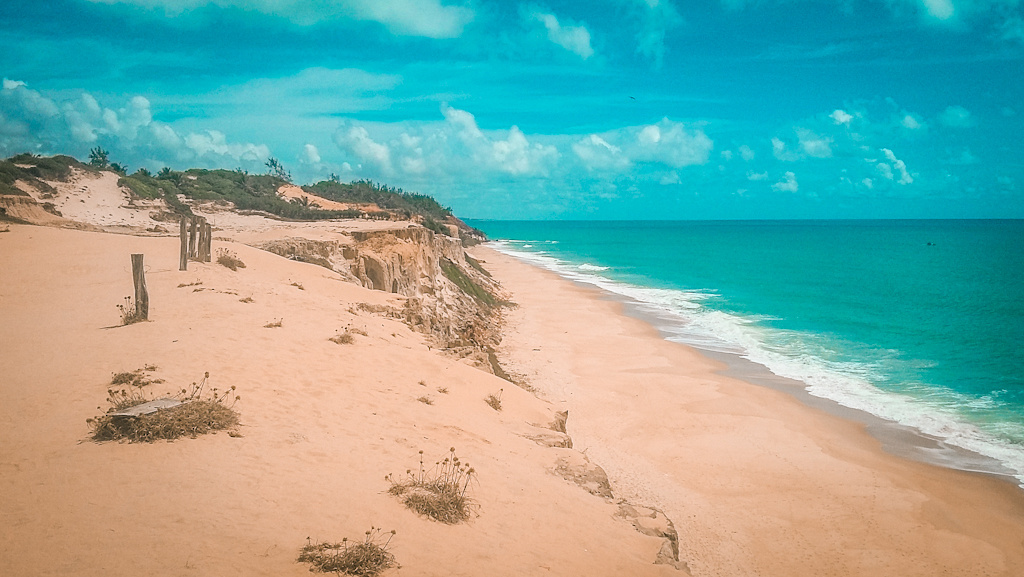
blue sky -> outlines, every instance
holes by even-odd
[[[431,195],[468,218],[727,218],[1024,218],[1024,3],[1019,0],[673,0],[614,0],[523,2],[465,0],[3,0],[0,7],[0,156],[26,151],[84,157],[98,145],[131,169],[218,167],[263,172],[267,157],[279,158],[299,184],[322,180],[333,172],[345,180],[368,179]]]

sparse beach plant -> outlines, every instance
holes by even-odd
[[[419,451],[420,461],[418,471],[406,470],[406,479],[400,480],[389,474],[385,477],[391,484],[388,493],[400,499],[405,506],[420,514],[446,524],[456,524],[469,519],[474,503],[467,495],[468,488],[476,475],[475,469],[460,461],[456,454],[456,449],[452,447],[447,457],[429,470],[424,467],[423,451]]]
[[[268,323],[269,324],[264,325],[264,328],[278,328],[282,327],[283,323],[283,318],[276,321]]]
[[[493,394],[488,395],[485,399],[485,401],[490,407],[496,411],[502,411],[501,396],[504,390],[500,388],[497,396]]]
[[[346,332],[363,336],[368,336],[368,333],[364,330],[359,328],[353,327],[348,327],[347,329],[346,327]]]
[[[246,268],[245,263],[239,259],[236,253],[224,248],[219,248],[217,251],[217,262],[233,271],[236,271],[240,268]]]
[[[422,396],[416,399],[419,401],[427,405],[433,405],[434,403],[433,399],[432,399],[428,396]]]
[[[301,283],[297,282],[293,282],[289,284],[296,287],[300,290],[305,290],[304,286]]]
[[[94,441],[125,440],[132,442],[152,442],[160,439],[171,440],[186,436],[192,437],[218,430],[234,428],[238,425],[238,413],[232,408],[241,397],[235,394],[235,385],[221,392],[218,388],[206,389],[209,373],[198,383],[192,383],[191,389],[182,389],[176,394],[164,399],[180,401],[177,405],[158,409],[147,414],[121,415],[116,414],[151,401],[140,386],[130,385],[119,390],[112,388],[108,389],[108,402],[110,406],[105,414],[95,418],[87,419]],[[115,379],[123,381],[125,373],[115,374]]]
[[[333,336],[329,340],[335,343],[340,345],[345,344],[354,344],[355,340],[353,336],[350,331],[346,330],[346,331],[340,334]]]
[[[254,301],[252,297],[250,296],[240,299],[239,298],[239,302],[246,303],[253,303]]]
[[[449,392],[448,388],[446,387],[440,387],[436,389],[438,390],[437,391],[442,394],[448,394]]]
[[[361,577],[375,577],[388,568],[395,566],[396,562],[394,555],[388,551],[388,547],[397,532],[393,530],[384,534],[380,528],[371,527],[366,533],[362,542],[352,542],[345,538],[339,543],[314,543],[307,537],[307,545],[303,547],[298,558],[298,562],[311,563],[310,572],[332,572],[342,575],[349,575]]]
[[[136,304],[130,296],[124,297],[125,303],[116,305],[121,315],[121,325],[128,325],[139,322],[143,320],[141,313],[137,308]]]

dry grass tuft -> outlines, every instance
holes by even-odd
[[[129,295],[124,297],[125,303],[123,304],[116,305],[121,315],[121,325],[129,325],[134,323],[143,321],[141,311],[137,310],[136,304]]]
[[[246,303],[253,303],[254,301],[252,297],[250,296],[251,297],[247,297],[240,299],[239,298],[239,302]]]
[[[442,394],[448,394],[449,392],[448,388],[446,387],[440,387],[436,389],[438,390],[437,391]]]
[[[386,549],[396,532],[393,530],[382,535],[380,528],[370,528],[362,543],[350,544],[346,537],[341,543],[313,543],[307,539],[307,545],[303,547],[298,558],[298,562],[311,563],[310,572],[330,572],[361,577],[373,577],[396,564],[395,557]],[[385,535],[387,539],[382,545],[378,543]]]
[[[294,286],[298,288],[300,290],[305,290],[303,285],[300,283],[296,282],[292,282],[290,285],[290,286]]]
[[[499,392],[497,396],[493,394],[488,395],[485,399],[485,401],[490,407],[496,411],[502,411],[501,396],[504,390],[499,388]]]
[[[224,248],[217,249],[217,263],[218,263],[236,272],[239,268],[246,268],[245,263],[239,259],[236,253]]]
[[[340,334],[333,336],[329,340],[335,343],[340,345],[345,344],[354,344],[355,340],[353,336],[348,330]]]
[[[265,325],[264,324],[264,328],[278,328],[282,327],[283,323],[283,318],[273,322],[269,323]]]
[[[197,280],[191,283],[182,283],[178,285],[177,284],[177,288],[182,288],[192,286],[198,286],[203,284],[202,280]]]
[[[125,440],[132,442],[151,442],[162,439],[171,440],[187,436],[191,438],[217,430],[228,429],[239,425],[238,414],[232,407],[240,397],[234,396],[235,386],[221,393],[216,387],[210,390],[207,398],[202,398],[209,372],[205,376],[199,384],[193,383],[191,391],[181,390],[176,396],[183,404],[144,415],[134,416],[116,416],[112,414],[150,401],[139,386],[131,386],[120,390],[108,389],[108,402],[110,406],[106,414],[86,421],[92,430],[92,439],[96,441]],[[120,373],[115,376],[115,380],[122,375],[131,375],[135,373]]]
[[[449,456],[442,461],[437,462],[431,471],[425,470],[423,460],[423,451],[420,451],[420,462],[419,471],[415,474],[408,469],[406,481],[396,481],[391,474],[385,478],[392,483],[388,492],[397,497],[409,508],[417,513],[446,524],[455,524],[469,519],[475,503],[466,494],[469,484],[476,475],[475,470],[466,463],[461,463],[452,446]]]
[[[362,336],[368,336],[368,334],[365,330],[358,328],[352,327],[348,327],[347,329],[346,327],[346,332],[354,334],[358,334]]]
[[[427,405],[433,405],[434,403],[433,399],[432,399],[428,396],[422,396],[416,399],[419,401]]]
[[[115,387],[122,386],[127,386],[141,388],[153,384],[159,384],[164,382],[163,379],[149,379],[145,373],[157,370],[157,367],[153,365],[146,365],[145,367],[129,372],[112,373],[111,385]]]

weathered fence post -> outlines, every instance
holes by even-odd
[[[180,244],[179,267],[179,271],[187,271],[188,255],[188,245],[186,225],[186,216],[180,216]]]
[[[204,223],[205,229],[204,262],[211,262],[212,258],[212,226],[208,222]]]
[[[196,254],[197,234],[198,217],[192,216],[190,222],[188,254],[190,258],[194,258]]]
[[[131,254],[132,269],[135,292],[135,308],[137,318],[141,320],[148,320],[149,302],[149,297],[145,279],[143,262],[144,254]]]

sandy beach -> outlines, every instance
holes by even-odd
[[[434,347],[406,324],[366,309],[402,306],[405,297],[347,283],[338,273],[224,239],[214,245],[235,252],[247,267],[234,272],[215,263],[191,263],[187,272],[178,271],[178,240],[171,237],[144,237],[13,224],[0,234],[0,375],[0,493],[0,575],[306,575],[308,567],[295,561],[305,542],[357,538],[372,526],[395,531],[393,575],[682,575],[852,575],[1016,575],[1024,571],[1024,493],[1010,483],[904,460],[885,453],[862,426],[804,406],[788,395],[720,375],[717,363],[682,345],[670,343],[601,294],[482,247],[470,249],[519,305],[507,311],[498,360],[530,392]],[[219,434],[152,443],[92,442],[85,419],[101,414],[112,374],[155,364],[153,393],[173,392],[209,373],[211,386],[238,389],[241,437]],[[468,524],[446,525],[416,515],[387,493],[385,476],[416,468],[421,449],[428,460],[444,458],[451,446],[479,472],[470,494],[478,505]],[[132,291],[130,253],[145,253],[151,305],[150,321],[121,327],[115,306]],[[678,565],[654,564],[666,547],[667,516],[678,533]],[[559,447],[567,437],[550,429],[558,411],[567,411],[572,448]],[[327,340],[347,327],[366,331],[347,346]],[[597,465],[608,473],[611,494],[586,474]],[[500,392],[504,410],[494,411],[483,398]]]
[[[719,375],[724,366],[684,346],[662,340],[648,324],[621,314],[621,305],[594,289],[582,287],[493,251],[477,249],[478,254],[521,304],[506,329],[500,357],[513,373],[525,376],[543,398],[571,414],[569,429],[576,446],[605,468],[618,495],[662,507],[680,531],[681,552],[695,575],[1013,575],[1024,573],[1024,492],[1010,482],[909,461],[884,453],[863,426],[803,405],[786,394]]]

